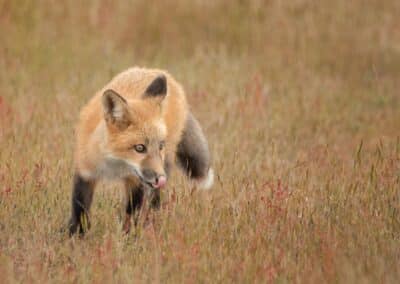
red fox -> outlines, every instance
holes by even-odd
[[[166,71],[133,67],[116,76],[83,107],[76,131],[75,168],[72,197],[72,210],[69,226],[70,236],[77,232],[82,234],[90,227],[89,212],[96,183],[99,179],[115,179],[124,181],[126,196],[126,215],[124,230],[129,231],[132,215],[140,209],[146,192],[151,192],[151,204],[155,207],[159,207],[160,197],[160,189],[166,185],[171,163],[176,162],[189,178],[197,183],[198,187],[208,189],[213,185],[213,171],[211,167],[208,144],[200,125],[189,110],[184,91],[180,84]]]

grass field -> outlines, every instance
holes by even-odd
[[[23,1],[0,0],[0,282],[105,283],[153,282],[158,283],[322,283],[399,283],[400,273],[400,1],[391,0],[283,1],[199,1],[169,0],[150,4],[146,1]],[[193,111],[203,126],[213,154],[216,182],[211,192],[192,192],[185,180],[176,169],[162,197],[162,208],[147,226],[141,227],[126,237],[122,232],[119,184],[103,184],[97,190],[92,209],[92,228],[84,239],[70,238],[62,231],[69,217],[73,166],[74,127],[80,109],[90,97],[120,71],[135,65],[167,69],[183,84]]]

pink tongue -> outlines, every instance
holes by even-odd
[[[156,188],[160,188],[165,186],[167,180],[165,176],[160,176],[158,179],[158,183],[156,184],[155,185]]]

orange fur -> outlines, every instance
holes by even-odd
[[[134,67],[123,72],[112,79],[104,88],[97,92],[94,96],[82,110],[76,132],[75,166],[78,173],[88,179],[97,178],[102,170],[101,167],[108,155],[116,155],[120,158],[139,163],[143,162],[143,155],[127,150],[134,144],[144,143],[144,139],[152,138],[165,139],[165,149],[162,153],[162,160],[173,159],[183,131],[188,111],[188,107],[183,89],[170,74],[162,70],[149,69]],[[104,118],[104,107],[102,103],[103,92],[111,88],[127,101],[130,121],[128,128],[123,131],[106,122]],[[159,75],[164,75],[167,80],[167,94],[161,102],[156,98],[142,98],[143,94],[151,82]],[[158,167],[164,166],[160,164],[151,166]]]

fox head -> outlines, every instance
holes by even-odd
[[[114,90],[109,89],[104,92],[102,98],[102,103],[104,111],[104,118],[106,125],[106,145],[108,162],[112,164],[113,171],[117,170],[119,176],[137,176],[142,182],[154,188],[159,188],[164,186],[166,182],[166,175],[164,167],[165,161],[165,150],[167,134],[167,129],[162,118],[162,104],[167,92],[167,83],[165,75],[160,75],[152,81],[140,98],[132,99],[128,100]]]

